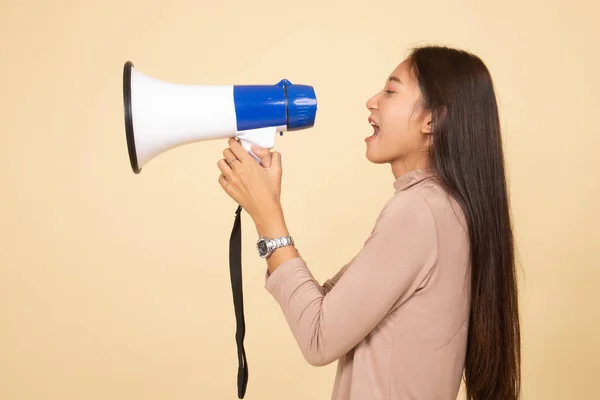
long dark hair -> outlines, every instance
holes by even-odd
[[[470,238],[471,282],[471,303],[467,350],[464,378],[468,400],[511,400],[520,398],[521,378],[521,354],[517,280],[515,264],[515,255],[499,117],[494,87],[490,73],[480,58],[466,51],[437,45],[413,48],[408,58],[411,70],[418,82],[422,96],[422,107],[432,112],[433,120],[430,153],[431,165],[442,185],[460,204],[465,214]]]

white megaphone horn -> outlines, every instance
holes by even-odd
[[[188,85],[164,82],[144,74],[135,69],[131,61],[126,61],[123,72],[123,92],[127,146],[132,170],[137,174],[148,161],[161,153],[184,144],[200,141],[235,137],[239,139],[245,150],[258,160],[251,150],[252,143],[264,148],[273,148],[277,132],[300,130],[314,126],[317,107],[317,102],[313,86],[295,85],[285,79],[270,85]]]

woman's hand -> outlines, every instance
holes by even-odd
[[[219,160],[218,165],[222,173],[219,178],[219,182],[227,194],[246,210],[253,219],[259,235],[271,238],[276,238],[289,235],[280,202],[282,170],[280,154],[263,148],[252,148],[252,150],[261,160],[260,164],[246,152],[238,141],[232,138],[229,142],[229,147],[223,151],[224,159]],[[286,246],[275,251],[267,260],[268,270],[272,273],[285,262],[299,256],[296,246]]]
[[[280,230],[283,223],[283,217],[280,204],[282,175],[281,158],[279,152],[271,152],[267,149],[253,149],[253,151],[261,160],[260,164],[253,158],[246,151],[236,139],[232,138],[228,141],[229,147],[223,151],[224,159],[219,160],[217,165],[221,171],[219,182],[224,191],[244,209],[253,219],[260,233],[269,234],[273,227],[279,225]]]

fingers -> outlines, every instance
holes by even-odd
[[[255,163],[254,159],[250,155],[235,138],[230,138],[228,143],[233,154],[241,163],[248,163],[252,162]]]
[[[219,178],[219,182],[221,182],[221,178],[225,179],[226,183],[228,182],[232,182],[234,178],[232,169],[226,160],[227,159],[220,159],[217,164],[217,165],[221,171],[221,175]]]
[[[231,169],[235,170],[236,166],[235,164],[239,162],[241,162],[240,161],[233,152],[230,148],[226,148],[223,152],[223,155],[225,160]]]
[[[272,153],[272,162],[277,164],[280,165],[281,165],[281,155],[279,152],[275,151],[273,152]]]
[[[258,156],[261,161],[261,166],[267,168],[271,167],[272,157],[272,155],[269,149],[263,148],[261,148],[253,144],[252,149],[253,153],[257,156]]]
[[[227,186],[228,182],[224,174],[222,173],[221,173],[218,179],[219,184],[220,184],[223,189],[227,189]]]
[[[275,151],[275,152],[272,153],[271,167],[277,171],[279,173],[280,173],[282,168],[281,155],[280,153]]]
[[[230,167],[225,159],[220,159],[217,164],[221,172],[218,181],[220,185],[228,195],[237,201],[239,193],[239,184],[240,182],[238,177],[234,171]],[[236,164],[240,161],[235,161],[234,164]]]
[[[230,165],[232,169],[236,170],[236,167],[232,163],[237,159],[241,164],[249,165],[251,160],[253,165],[255,165],[255,161],[235,138],[230,138],[228,142],[230,147],[224,151],[224,157]],[[251,150],[260,160],[260,165],[266,168],[271,167],[272,159],[272,154],[268,148],[263,148],[253,145]]]
[[[232,181],[227,178],[225,173],[221,173],[218,179],[218,181],[223,190],[232,198],[236,201],[237,201],[238,195],[238,190],[233,181]],[[223,160],[219,160],[223,163],[225,163],[225,161]]]

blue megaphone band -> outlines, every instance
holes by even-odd
[[[317,106],[316,96],[313,87],[306,85],[295,85],[285,79],[274,85],[233,85],[237,128],[240,131],[273,126],[285,126],[289,131],[309,128],[314,125]]]

